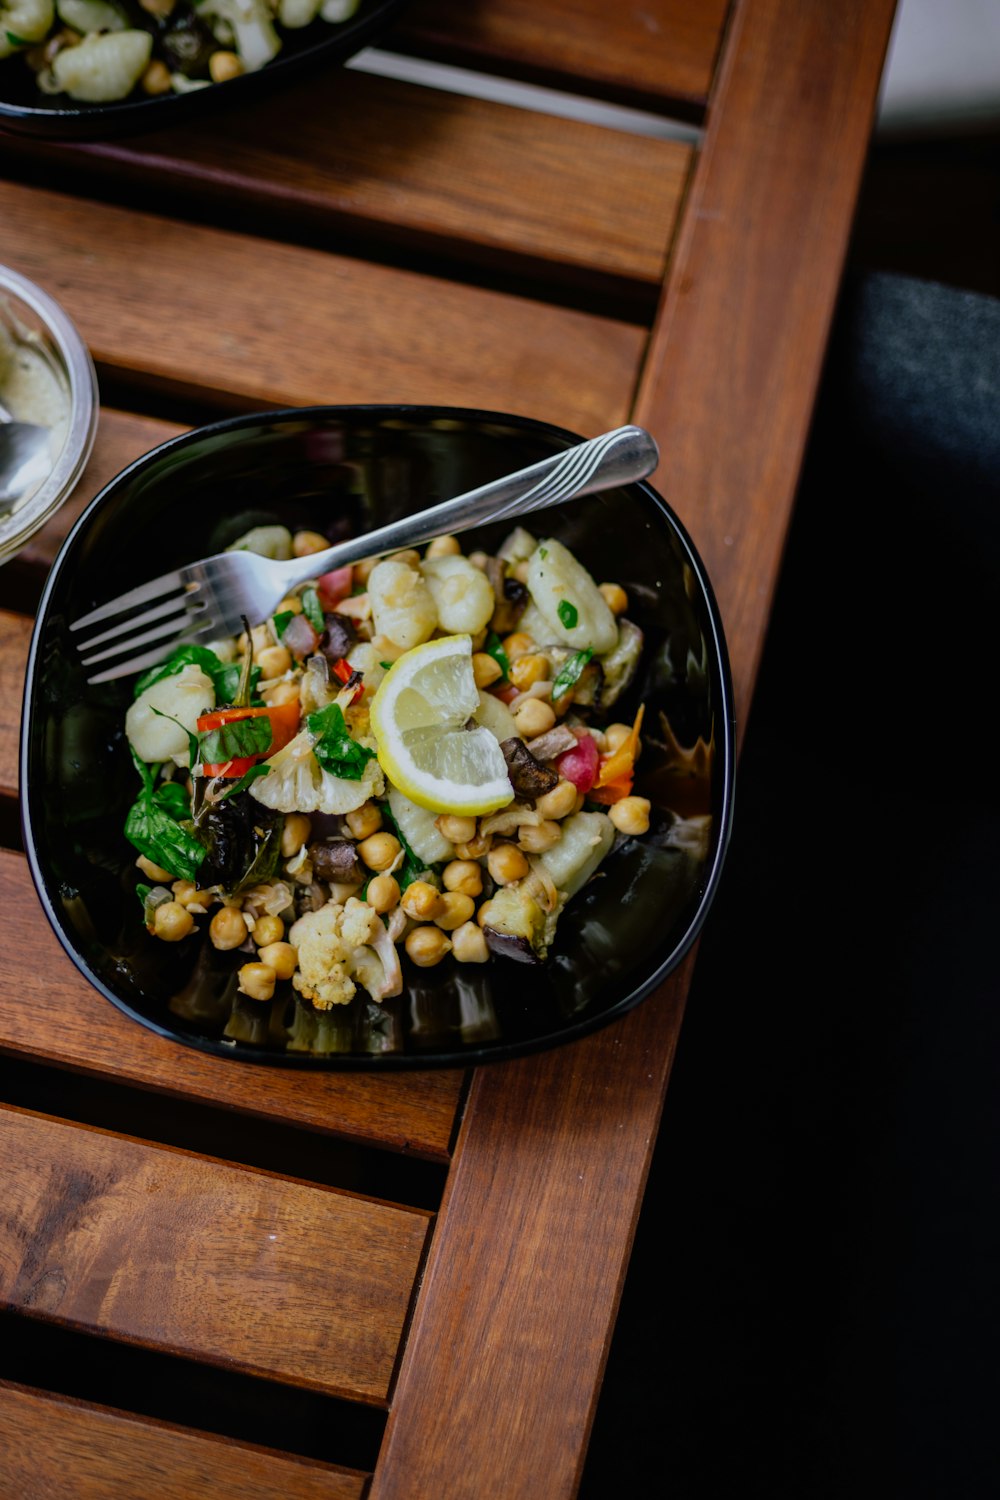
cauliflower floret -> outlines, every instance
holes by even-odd
[[[235,37],[236,51],[247,72],[258,70],[276,56],[282,45],[274,27],[271,12],[264,0],[195,0],[195,13],[207,23],[216,35],[230,27]],[[248,546],[245,537],[237,546]],[[261,550],[256,545],[249,550]]]
[[[304,729],[270,759],[270,772],[252,783],[249,789],[255,799],[277,811],[310,813],[319,811],[341,816],[360,807],[371,798],[383,795],[385,788],[384,776],[375,757],[367,760],[361,780],[338,778],[322,768],[312,752],[313,736]],[[373,748],[374,740],[367,743]]]
[[[375,929],[382,925],[376,913],[362,901],[351,896],[345,905],[331,901],[317,911],[305,913],[289,929],[288,940],[297,951],[298,968],[292,979],[293,987],[319,1010],[327,1010],[336,1005],[349,1003],[357,991],[352,975],[355,952],[378,936]]]

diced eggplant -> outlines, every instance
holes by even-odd
[[[347,839],[335,839],[325,842],[317,842],[310,845],[308,852],[314,877],[328,883],[348,884],[361,881],[364,875],[354,842]]]
[[[326,628],[319,644],[320,650],[327,659],[332,662],[346,657],[356,642],[357,635],[353,625],[348,617],[337,613],[327,613],[325,617]]]
[[[558,773],[535,758],[522,739],[514,737],[501,741],[500,747],[506,762],[508,775],[517,797],[532,802],[554,788],[558,781]]]

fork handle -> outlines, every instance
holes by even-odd
[[[627,425],[576,445],[528,467],[378,529],[305,558],[312,577],[333,568],[421,544],[443,534],[460,532],[475,526],[519,516],[583,495],[642,479],[654,471],[660,454],[652,436],[640,426]]]

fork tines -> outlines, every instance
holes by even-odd
[[[83,666],[90,667],[114,657],[128,656],[87,679],[91,684],[107,681],[136,672],[161,660],[168,648],[180,640],[197,640],[206,624],[203,602],[195,597],[199,586],[195,583],[187,583],[180,570],[130,590],[71,623],[70,629],[74,631],[120,616],[126,617],[78,644]],[[135,655],[137,649],[155,641],[160,643],[154,648]],[[147,609],[142,607],[158,599],[163,600]]]

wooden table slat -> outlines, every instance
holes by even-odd
[[[803,7],[794,0],[744,0],[737,6],[707,136],[692,183],[690,202],[672,261],[634,415],[657,435],[662,452],[656,482],[686,520],[713,580],[729,641],[739,719],[744,721],[763,644],[846,251],[894,9],[893,0],[846,0],[845,4]]]
[[[0,1051],[208,1104],[434,1160],[446,1161],[463,1083],[462,1071],[422,1071],[392,1076],[258,1066],[206,1054],[158,1036],[120,1012],[80,975],[60,946],[41,909],[23,856],[0,850],[0,902],[19,938],[20,957],[12,944],[0,945]],[[7,636],[0,624],[0,644]]]
[[[0,260],[32,278],[60,299],[101,365],[151,386],[245,408],[335,402],[413,401],[478,407],[530,414],[590,435],[623,421],[645,343],[644,331],[617,321],[305,248],[166,219],[8,183],[0,186]]]
[[[361,1500],[368,1479],[364,1474],[276,1453],[254,1446],[0,1381],[0,1474],[4,1494],[22,1500],[128,1500],[155,1495],[161,1500],[191,1500],[195,1496],[227,1500]]]
[[[270,235],[276,222],[285,238],[304,226],[337,242],[347,235],[404,246],[406,255],[434,253],[550,280],[571,276],[597,288],[659,287],[692,153],[690,147],[451,93],[343,71],[332,91],[327,76],[303,80],[294,112],[283,94],[217,115],[209,132],[201,124],[109,141],[56,144],[24,138],[8,145],[12,159],[41,162],[70,191],[79,191],[79,175],[137,187],[169,204],[192,199],[219,217],[238,207]]]
[[[381,45],[469,67],[477,67],[640,106],[645,105],[665,111],[684,105],[701,109],[709,91],[728,8],[728,0],[648,0],[642,5],[609,5],[603,0],[492,0],[487,4],[469,4],[467,0],[429,0],[409,8]]]
[[[0,1302],[81,1329],[321,1391],[377,1404],[386,1399],[429,1222],[426,1213],[399,1208],[15,1109],[0,1107],[5,1156],[4,1216],[0,1230]]]

